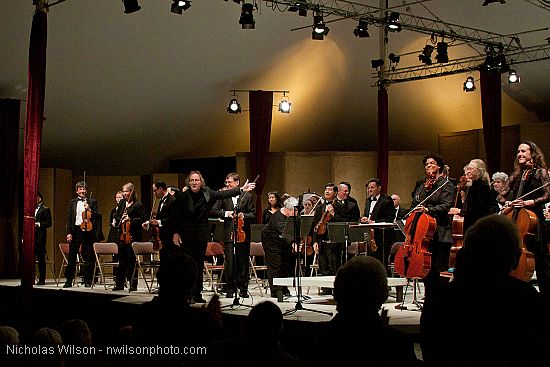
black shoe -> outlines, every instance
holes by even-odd
[[[332,295],[332,289],[326,288],[327,289],[322,289],[320,293],[320,295]]]
[[[249,298],[248,292],[244,290],[240,290],[242,291],[239,291],[239,297],[242,298]]]
[[[234,292],[227,292],[226,294],[226,298],[233,298],[235,294]]]
[[[91,288],[92,284],[90,283],[86,283],[84,284],[85,288]]]
[[[124,290],[124,286],[116,286],[111,290],[115,291],[119,291]]]
[[[44,280],[40,280],[35,284],[40,286],[42,285],[45,285],[45,281]]]
[[[69,281],[68,279],[63,286],[63,288],[71,288],[72,286],[72,280]]]
[[[137,286],[131,286],[129,290],[130,292],[135,291],[137,291]]]

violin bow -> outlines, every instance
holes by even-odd
[[[404,218],[406,218],[412,214],[416,209],[424,204],[427,200],[441,189],[448,183],[450,182],[448,175],[446,178],[446,181],[429,195],[418,204],[405,215]]]
[[[515,199],[516,200],[520,200],[533,193],[539,190],[544,188],[550,184],[550,181],[539,187]],[[508,208],[510,206],[503,206],[503,207],[499,212],[499,214],[503,212],[502,211]]]

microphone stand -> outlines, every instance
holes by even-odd
[[[300,249],[301,231],[301,211],[303,210],[303,206],[302,202],[303,194],[298,201],[298,205],[294,207],[294,243],[296,247],[297,251],[295,271],[295,281],[297,292],[297,301],[295,307],[284,312],[283,316],[294,314],[297,310],[304,310],[308,311],[315,312],[332,316],[332,313],[318,310],[311,309],[303,307],[302,303],[302,299],[305,299],[302,293],[301,278],[302,269],[301,266],[301,253]]]

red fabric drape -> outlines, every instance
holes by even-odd
[[[250,143],[251,161],[252,179],[259,175],[255,190],[257,195],[256,202],[256,215],[257,223],[261,223],[262,213],[262,193],[265,185],[268,166],[268,158],[270,146],[273,100],[273,92],[267,91],[249,91],[250,120]]]
[[[36,198],[38,187],[39,168],[42,130],[45,90],[46,58],[47,34],[47,13],[37,10],[34,14],[31,31],[29,52],[28,81],[24,151],[24,191],[23,236],[22,254],[23,258],[22,285],[23,289],[31,289],[34,283],[34,213],[36,206]]]
[[[501,153],[502,115],[502,101],[501,76],[498,71],[480,71],[480,82],[482,109],[483,132],[487,164],[487,170],[490,172],[496,172],[501,170]]]
[[[18,197],[18,167],[19,135],[20,100],[10,99],[0,99],[0,125],[2,128],[2,134],[0,134],[0,175],[5,178],[0,181],[0,276],[5,277],[12,277],[17,274],[18,254],[18,250],[19,244],[17,240],[18,227],[16,224],[16,219],[18,210],[17,205],[18,201],[13,199]]]
[[[380,86],[378,90],[378,154],[377,177],[382,182],[382,191],[387,192],[388,182],[389,151],[388,124],[388,95],[387,90],[384,86]]]

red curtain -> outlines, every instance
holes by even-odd
[[[30,40],[28,74],[28,84],[24,149],[24,202],[23,225],[23,241],[22,254],[23,258],[22,285],[23,289],[31,289],[34,283],[34,213],[36,206],[36,198],[38,187],[39,168],[42,130],[45,90],[47,31],[47,15],[45,11],[36,10],[33,19]]]
[[[377,177],[382,182],[382,192],[386,192],[388,185],[389,148],[388,127],[388,95],[387,90],[382,84],[378,90],[378,154]]]
[[[250,120],[250,144],[252,180],[258,175],[260,176],[256,183],[256,215],[257,223],[261,223],[262,213],[262,193],[265,185],[268,166],[268,158],[270,146],[270,142],[273,102],[273,92],[267,91],[249,91]]]
[[[482,70],[480,73],[480,82],[482,109],[483,132],[488,172],[496,172],[501,170],[501,148],[502,119],[501,74],[497,71],[486,71]]]

